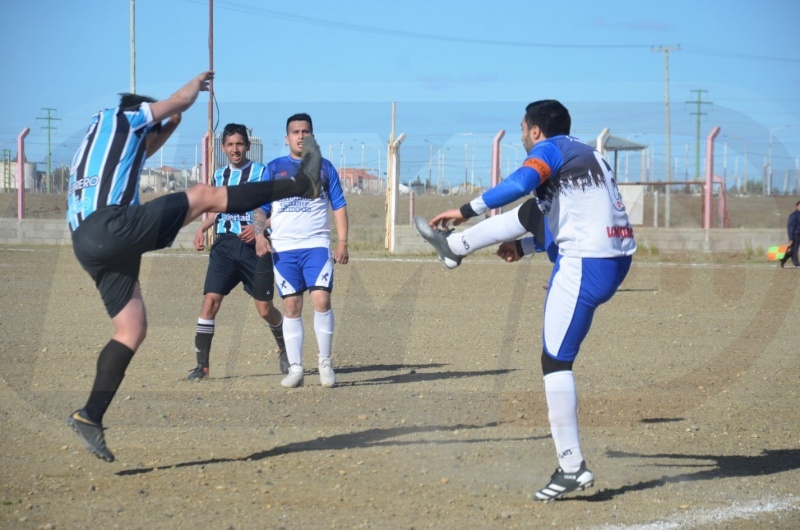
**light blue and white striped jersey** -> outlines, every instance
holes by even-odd
[[[217,187],[222,186],[229,186],[240,185],[252,182],[259,182],[267,166],[256,162],[249,161],[243,168],[234,168],[229,165],[224,167],[218,168],[215,173],[212,184]],[[250,211],[246,213],[219,213],[215,220],[215,231],[217,235],[228,234],[237,235],[242,232],[242,228],[252,223],[252,215]]]
[[[82,221],[101,208],[111,205],[139,205],[139,181],[146,155],[146,135],[158,122],[154,121],[149,103],[142,103],[133,107],[106,109],[95,114],[84,138],[72,161],[67,200],[67,218],[71,231],[75,231]]]

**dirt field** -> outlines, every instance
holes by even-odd
[[[307,386],[293,390],[282,389],[271,336],[240,289],[227,298],[217,320],[210,379],[195,385],[184,378],[194,363],[193,339],[207,255],[172,251],[149,254],[144,261],[142,279],[151,330],[106,418],[106,438],[118,461],[107,464],[90,455],[66,425],[67,414],[83,405],[92,381],[96,356],[112,331],[93,286],[68,248],[0,248],[0,362],[3,368],[0,389],[2,475],[0,479],[0,528],[545,528],[800,528],[800,427],[798,405],[797,321],[800,315],[799,272],[762,264],[637,262],[616,298],[600,309],[576,366],[584,454],[597,479],[595,488],[553,504],[531,502],[530,493],[545,484],[557,464],[547,422],[539,362],[541,310],[550,265],[538,258],[509,266],[487,256],[470,260],[454,271],[445,271],[432,257],[395,260],[354,252],[351,264],[337,268],[334,308],[337,321],[334,351],[339,383],[335,389],[321,389],[315,369],[313,331],[306,332]]]
[[[0,433],[0,527],[5,528],[451,528],[800,528],[800,414],[797,409],[800,365],[796,344],[800,305],[800,272],[734,256],[639,257],[618,295],[599,311],[576,366],[584,454],[597,479],[595,488],[550,505],[532,502],[529,494],[544,485],[557,464],[549,433],[539,365],[541,312],[550,265],[540,257],[509,266],[484,253],[447,272],[430,256],[390,259],[381,253],[383,203],[380,197],[350,196],[352,263],[338,268],[333,300],[337,323],[333,354],[339,382],[333,390],[318,386],[313,332],[306,323],[307,386],[293,390],[282,389],[272,338],[241,289],[229,295],[217,318],[210,379],[194,385],[184,378],[194,363],[193,340],[207,258],[205,253],[163,251],[145,257],[142,280],[151,330],[106,418],[107,440],[118,460],[110,465],[91,456],[65,424],[67,415],[86,401],[97,356],[112,331],[94,287],[67,247],[0,247],[0,406],[4,427]],[[782,226],[795,198],[731,200],[734,225],[761,228]],[[28,196],[26,213],[29,218],[63,217],[61,196]],[[696,198],[676,198],[672,222],[700,223]],[[418,212],[427,215],[463,203],[464,197],[419,197]],[[16,216],[14,196],[0,193],[0,216]]]

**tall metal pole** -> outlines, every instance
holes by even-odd
[[[210,183],[214,170],[214,146],[215,140],[213,120],[214,120],[214,80],[212,79],[209,84],[208,119],[208,139],[209,143],[207,155],[209,160],[207,167],[207,173],[205,176],[205,183]],[[213,0],[209,0],[209,35],[208,39],[209,53],[209,70],[213,70],[214,66],[213,45]]]
[[[771,196],[773,168],[772,167],[772,155],[773,135],[774,131],[778,130],[782,128],[789,127],[789,125],[781,125],[770,130],[769,135],[768,153],[766,186],[765,195]]]
[[[669,52],[680,50],[680,45],[674,47],[662,46],[654,48],[653,51],[664,52],[664,66],[665,70],[664,79],[665,101],[665,138],[666,142],[665,165],[665,180],[666,184],[665,189],[665,227],[669,229],[670,225],[671,172],[671,140],[670,117],[669,77]]]
[[[47,116],[36,118],[38,120],[46,120],[48,125],[41,127],[47,130],[47,145],[46,178],[46,189],[47,193],[50,193],[51,170],[51,131],[55,130],[55,127],[51,126],[51,122],[56,121],[61,121],[61,119],[52,116],[51,113],[57,110],[53,108],[44,108],[40,109],[47,112]]]
[[[432,151],[433,147],[432,144],[429,144],[429,173],[428,180],[429,184],[432,184]],[[437,178],[437,193],[441,192],[439,183]]]
[[[130,0],[130,93],[136,93],[136,81],[135,58],[135,0]]]
[[[711,104],[712,102],[702,100],[703,94],[709,92],[706,90],[691,90],[692,93],[697,93],[697,99],[686,101],[686,103],[697,105],[697,111],[689,114],[697,117],[696,126],[696,133],[695,172],[695,176],[694,180],[700,181],[700,157],[701,135],[701,122],[702,116],[706,115],[706,113],[702,112],[702,104]]]
[[[206,140],[205,144],[206,150],[204,158],[205,164],[205,170],[202,177],[205,184],[211,184],[214,171],[214,151],[215,139],[213,122],[214,82],[212,78],[209,83],[208,122],[208,129],[204,139]],[[209,70],[213,71],[214,67],[213,62],[213,0],[209,0],[209,34],[208,38],[209,58]],[[207,243],[209,247],[214,244],[214,231],[212,226],[207,231],[206,235]],[[208,214],[203,214],[203,220],[205,220]]]
[[[468,182],[468,146],[465,142],[465,162],[464,169],[465,173],[464,174],[464,187],[465,191],[467,190]]]

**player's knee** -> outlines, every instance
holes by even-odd
[[[219,190],[207,184],[200,183],[187,190],[186,192],[190,207],[193,211],[197,211],[201,213],[220,209],[221,204],[219,200]]]
[[[573,366],[573,361],[562,361],[552,358],[543,348],[542,353],[541,360],[543,376],[549,375],[549,374],[561,371],[571,371]]]
[[[277,310],[270,301],[261,301],[256,304],[257,310],[261,318],[265,320],[270,324],[272,320],[276,320],[274,314]]]

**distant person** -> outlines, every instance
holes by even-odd
[[[255,214],[256,250],[260,255],[268,249],[268,242],[262,231],[267,215],[271,215],[271,241],[277,289],[283,301],[284,317],[283,328],[287,354],[290,365],[288,374],[281,382],[282,386],[289,388],[301,386],[304,382],[303,357],[304,330],[302,320],[303,299],[305,291],[309,292],[314,311],[314,327],[318,348],[318,365],[320,382],[323,387],[333,387],[336,382],[332,359],[332,350],[334,327],[334,314],[331,307],[331,295],[334,283],[334,264],[348,264],[348,218],[345,200],[337,170],[324,158],[321,165],[321,192],[318,198],[291,198],[277,199]],[[304,112],[287,118],[285,139],[290,151],[289,155],[271,160],[263,179],[267,181],[280,181],[291,177],[301,166],[301,157],[305,144],[313,140],[312,118]],[[335,251],[331,254],[331,243],[328,204],[333,210],[338,239]]]
[[[790,256],[793,264],[795,268],[800,267],[800,258],[798,250],[800,246],[800,200],[796,204],[796,210],[790,214],[787,223],[787,232],[789,240],[789,248],[783,259],[782,258],[780,264],[782,269]]]
[[[576,387],[573,372],[573,364],[589,331],[596,309],[612,297],[628,273],[636,247],[631,227],[609,163],[590,146],[570,136],[571,118],[567,109],[557,100],[543,100],[528,104],[521,122],[522,139],[527,155],[522,166],[497,185],[458,209],[452,209],[435,216],[427,226],[416,224],[421,236],[432,244],[448,268],[454,268],[470,250],[471,240],[454,234],[443,238],[450,220],[458,224],[534,192],[537,205],[544,214],[553,243],[544,245],[557,251],[544,308],[541,363],[551,432],[559,465],[546,485],[532,495],[535,500],[550,501],[594,485],[594,476],[585,463],[579,438]],[[473,237],[484,222],[494,227],[496,239],[502,241],[517,237],[528,223],[519,209],[517,215],[500,216],[498,221],[485,220],[470,229]],[[521,248],[514,243],[504,243],[498,252],[507,262],[516,260]]]
[[[204,297],[196,328],[195,345],[197,364],[188,374],[187,379],[191,381],[200,381],[209,375],[211,346],[215,331],[215,319],[223,300],[238,284],[242,283],[244,291],[253,298],[259,315],[265,320],[274,337],[279,349],[279,365],[283,373],[289,373],[282,328],[282,315],[272,302],[274,295],[274,282],[272,254],[267,251],[261,258],[256,254],[252,215],[249,211],[245,214],[223,213],[208,216],[199,226],[194,239],[195,248],[199,251],[205,248],[205,232],[213,226],[215,235],[214,243],[210,252],[203,293]],[[216,170],[212,182],[212,186],[235,186],[259,182],[267,166],[250,160],[247,156],[250,146],[248,131],[244,124],[228,123],[222,132],[222,148],[230,163]]]
[[[96,113],[72,162],[68,191],[67,217],[76,258],[95,282],[114,327],[112,338],[99,353],[93,386],[85,406],[68,416],[68,426],[76,432],[90,452],[110,463],[115,457],[106,446],[102,420],[123,380],[128,366],[147,333],[147,317],[138,278],[142,254],[169,246],[181,228],[206,212],[248,212],[263,204],[284,198],[302,196],[311,199],[319,196],[320,153],[315,141],[306,142],[301,167],[293,179],[253,183],[247,186],[217,187],[199,184],[186,191],[164,195],[141,205],[138,192],[144,160],[160,149],[180,123],[182,113],[194,103],[200,91],[207,91],[214,74],[209,70],[195,77],[166,100],[160,101],[134,94],[122,94],[119,106]]]

